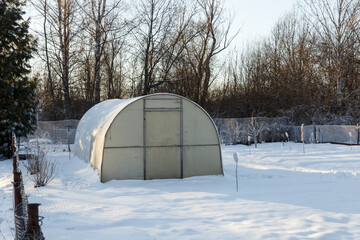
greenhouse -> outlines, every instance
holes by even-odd
[[[99,171],[101,182],[105,182],[115,179],[145,179],[180,178],[204,175],[223,175],[221,152],[217,130],[210,116],[197,104],[179,95],[164,93],[160,93],[122,100],[116,99],[104,101],[94,106],[83,116],[78,125],[75,140],[75,155],[88,162]]]

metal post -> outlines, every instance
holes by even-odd
[[[17,159],[16,155],[14,153],[13,158],[13,172],[18,172]]]
[[[317,135],[316,126],[317,125],[313,124],[313,140],[314,142],[312,143],[317,143],[316,138],[317,140]]]
[[[21,172],[14,172],[14,180],[13,184],[14,188],[14,211],[15,235],[15,239],[18,240],[21,235],[23,234],[23,230],[24,228],[22,220],[21,220],[24,214],[23,213],[22,199],[20,185],[21,187]]]
[[[360,135],[359,137],[360,128],[358,123],[356,127],[357,131],[357,145],[359,145],[359,139]]]
[[[37,239],[40,233],[39,218],[39,210],[38,208],[40,204],[34,203],[30,204],[28,204],[28,217],[27,228],[27,232],[30,237],[30,239]]]

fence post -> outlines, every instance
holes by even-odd
[[[39,215],[39,205],[42,205],[37,203],[31,203],[33,204],[28,204],[28,216],[27,229],[27,233],[31,240],[32,239],[38,239],[38,238],[40,234]]]
[[[21,191],[20,187],[21,181],[21,172],[14,172],[14,183],[13,181],[14,189],[14,210],[15,212],[22,203]]]
[[[18,172],[17,162],[17,158],[15,154],[13,154],[13,172]]]
[[[16,211],[21,204],[22,203],[21,190],[20,188],[21,184],[21,173],[18,169],[17,158],[16,137],[14,133],[13,131],[12,136],[12,141],[13,159],[13,165],[14,183],[13,181],[14,189],[14,210]]]
[[[317,143],[317,131],[315,123],[313,123],[313,143]]]
[[[17,150],[16,141],[16,137],[13,131],[12,136],[12,144],[13,160],[13,172],[18,172],[17,156]]]
[[[357,131],[357,145],[359,145],[359,139],[360,135],[359,137],[360,128],[358,123],[356,127]]]

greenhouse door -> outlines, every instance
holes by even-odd
[[[170,98],[149,98],[144,100],[144,179],[177,178],[182,178],[182,100]]]

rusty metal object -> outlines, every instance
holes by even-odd
[[[39,205],[41,204],[35,203],[31,203],[33,204],[28,204],[28,215],[27,230],[27,234],[30,240],[31,239],[37,240],[41,234],[41,232],[39,222]]]

